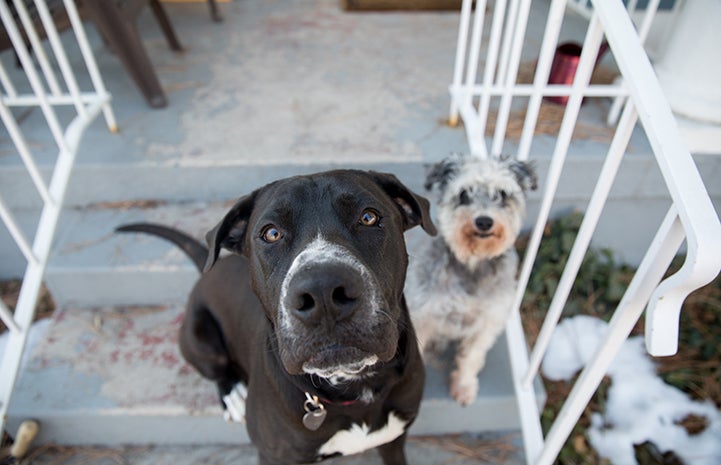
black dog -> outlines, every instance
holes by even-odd
[[[403,231],[420,224],[429,234],[435,234],[426,199],[412,193],[392,175],[373,172],[340,170],[276,181],[240,199],[207,236],[209,250],[186,234],[163,226],[144,224],[125,225],[119,231],[140,231],[160,236],[180,246],[205,272],[192,291],[180,335],[180,347],[185,358],[205,377],[217,382],[228,416],[240,421],[244,415],[250,437],[259,450],[260,465],[310,463],[338,454],[347,455],[377,446],[386,465],[406,464],[404,447],[407,428],[415,419],[422,396],[425,374],[403,294],[407,260]],[[218,260],[221,247],[237,253]]]

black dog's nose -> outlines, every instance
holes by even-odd
[[[493,226],[494,222],[492,218],[487,216],[481,216],[475,219],[475,224],[478,230],[485,232],[490,230]]]
[[[351,316],[358,307],[363,291],[362,277],[356,272],[341,264],[323,264],[300,270],[296,276],[291,280],[286,297],[286,306],[292,314],[307,324],[316,324],[325,317],[333,321],[340,321]]]

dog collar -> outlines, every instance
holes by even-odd
[[[361,401],[357,399],[355,400],[349,400],[337,402],[333,402],[329,400],[325,399],[320,399],[324,404],[340,406],[345,407],[353,405],[360,402]]]
[[[321,405],[332,406],[346,407],[354,405],[363,402],[358,399],[339,401],[334,401],[315,395],[313,395],[306,391],[305,394],[306,398],[306,402],[308,402],[308,399],[316,399]]]

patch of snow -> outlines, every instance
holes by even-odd
[[[690,399],[685,393],[663,382],[656,374],[654,364],[646,353],[642,337],[632,337],[625,342],[608,371],[612,381],[608,393],[605,412],[593,414],[589,434],[590,443],[602,457],[609,459],[615,465],[637,465],[633,445],[651,441],[662,452],[672,451],[687,465],[718,465],[721,461],[721,412],[710,402],[701,402]],[[607,324],[599,319],[586,316],[577,316],[566,319],[559,324],[550,344],[542,365],[542,371],[547,378],[554,380],[569,380],[590,361],[607,330]],[[689,415],[704,417],[708,426],[697,435],[691,435],[678,423]]]

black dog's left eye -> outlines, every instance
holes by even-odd
[[[359,223],[364,226],[373,226],[378,224],[380,218],[378,214],[372,210],[366,208],[362,213],[359,219]]]
[[[273,243],[278,241],[282,238],[282,234],[279,229],[272,225],[267,225],[263,230],[261,234],[261,238],[268,243]]]

